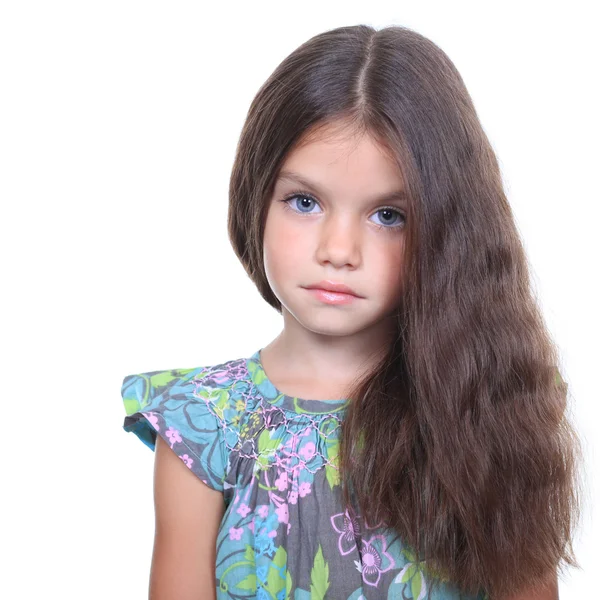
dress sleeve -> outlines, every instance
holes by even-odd
[[[125,376],[122,384],[121,393],[127,415],[124,420],[123,429],[128,432],[132,432],[154,452],[157,434],[161,436],[193,473],[212,489],[223,491],[229,455],[225,446],[221,420],[216,413],[213,399],[205,394],[197,394],[198,384],[198,369],[178,369],[180,370],[156,371]]]

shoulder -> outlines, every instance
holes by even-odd
[[[246,358],[236,358],[210,365],[191,368],[181,368],[144,372],[127,375],[122,382],[121,391],[127,417],[124,424],[128,431],[147,424],[139,417],[145,417],[156,429],[162,420],[177,426],[178,434],[183,429],[192,437],[197,437],[208,428],[218,433],[226,449],[231,450],[239,442],[239,428],[246,412],[252,409],[256,400],[251,390],[252,384],[248,371]],[[149,446],[154,447],[153,441]]]
[[[123,380],[121,389],[126,415],[123,426],[126,431],[134,432],[150,449],[155,449],[157,436],[161,436],[186,464],[205,482],[215,489],[222,490],[230,451],[238,441],[239,412],[246,407],[240,400],[248,395],[245,359],[233,359],[228,361],[207,366],[151,371],[127,375]]]
[[[126,375],[122,382],[121,393],[127,414],[131,415],[141,410],[163,398],[188,387],[191,380],[203,371],[202,367],[186,368],[151,371]]]
[[[246,381],[246,359],[239,358],[211,365],[188,368],[178,368],[150,371],[125,375],[121,385],[121,392],[127,414],[130,415],[152,404],[156,404],[169,398],[174,399],[210,399],[212,404],[217,396],[224,398],[227,392],[233,388],[238,387]]]

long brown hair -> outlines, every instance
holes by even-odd
[[[360,24],[327,31],[308,40],[283,61],[255,95],[241,133],[230,181],[228,227],[232,247],[265,300],[281,313],[281,305],[268,284],[263,263],[262,242],[267,206],[280,165],[291,150],[320,134],[322,125],[342,124],[350,134],[368,132],[386,148],[401,170],[410,199],[406,232],[403,300],[397,311],[395,341],[376,369],[352,385],[347,397],[352,399],[342,425],[339,461],[345,502],[356,502],[362,515],[371,523],[385,522],[397,531],[427,568],[469,593],[485,588],[493,599],[529,588],[566,564],[579,568],[571,543],[581,510],[579,473],[580,441],[567,416],[567,387],[558,370],[559,356],[532,291],[527,260],[503,186],[498,162],[459,72],[446,54],[431,41],[407,27],[391,26],[379,30]]]

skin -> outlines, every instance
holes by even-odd
[[[279,171],[297,173],[314,184],[309,187],[281,178],[277,180],[269,205],[264,234],[264,264],[270,286],[282,305],[284,327],[280,335],[261,351],[261,360],[272,381],[284,392],[304,398],[321,399],[341,398],[345,387],[358,373],[372,365],[390,343],[394,329],[391,319],[402,297],[402,256],[406,234],[406,201],[397,199],[384,202],[378,200],[385,194],[404,191],[404,183],[397,165],[385,154],[385,150],[370,135],[352,136],[331,125],[319,138],[300,145],[290,153]],[[322,280],[331,280],[346,284],[362,297],[347,305],[332,305],[321,302],[303,288]],[[286,195],[299,191],[310,194],[313,200],[298,195],[287,203],[281,201]],[[391,212],[381,211],[387,207],[393,208]]]

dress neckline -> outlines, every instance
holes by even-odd
[[[262,347],[255,352],[246,360],[246,364],[251,380],[258,389],[263,398],[271,404],[295,413],[319,415],[326,414],[338,413],[346,410],[349,399],[307,399],[291,396],[282,392],[271,382],[266,373],[261,358],[261,354]]]

